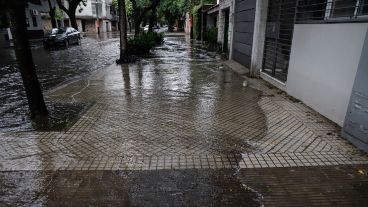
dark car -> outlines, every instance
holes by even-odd
[[[45,47],[58,46],[63,46],[67,47],[71,44],[80,44],[80,37],[81,39],[80,33],[75,29],[71,27],[67,27],[65,28],[54,28],[48,32],[46,36],[44,38],[43,43]]]

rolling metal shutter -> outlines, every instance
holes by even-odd
[[[236,0],[235,9],[234,33],[233,52],[233,59],[246,67],[250,68],[251,64],[252,47],[253,41],[254,26],[255,12],[256,4],[256,0]]]

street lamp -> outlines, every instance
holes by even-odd
[[[96,9],[96,21],[97,31],[99,35],[100,33],[100,26],[98,12],[98,0],[95,0],[95,3],[96,7],[95,5]]]

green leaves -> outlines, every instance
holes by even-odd
[[[64,19],[64,15],[62,10],[60,8],[56,8],[55,11],[55,19],[58,20],[63,20]]]
[[[130,0],[125,0],[126,13],[128,18],[130,19],[132,17],[133,13],[133,8],[132,4]],[[119,10],[118,5],[118,1],[120,0],[112,0],[112,4],[111,5],[114,9],[118,11]]]
[[[160,7],[159,5],[158,11],[159,19],[164,19],[168,22],[169,26],[173,26],[171,25],[174,24],[176,20],[178,20],[185,16],[185,14],[189,9],[189,1],[187,0],[161,0]]]
[[[140,34],[133,37],[128,40],[128,54],[133,55],[144,55],[149,53],[149,52],[155,45],[160,44],[164,41],[164,37],[162,33],[150,32],[148,33],[140,33]]]

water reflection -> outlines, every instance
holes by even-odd
[[[173,170],[171,171],[57,171],[43,171],[0,172],[0,184],[5,187],[0,189],[0,205],[5,206],[247,206],[251,207],[256,206],[260,206],[260,196],[256,193],[243,188],[241,184],[232,174],[232,170]]]
[[[93,101],[102,112],[92,113],[87,118],[93,120],[93,124],[75,138],[73,132],[61,133],[57,139],[50,139],[51,146],[57,146],[61,142],[67,147],[44,155],[49,159],[40,159],[40,171],[45,166],[54,166],[55,170],[61,162],[78,162],[78,158],[89,158],[88,163],[103,158],[108,160],[122,157],[132,163],[139,157],[160,157],[214,155],[239,159],[242,153],[254,152],[258,149],[247,141],[263,139],[266,128],[265,118],[258,104],[260,92],[250,88],[243,87],[241,78],[222,68],[219,56],[205,51],[198,46],[191,47],[183,37],[167,38],[165,44],[155,49],[151,57],[134,64],[120,65],[113,64],[83,81],[77,82],[55,92],[53,96],[79,93],[74,97],[77,102]],[[41,173],[34,171],[0,173],[0,181],[6,186],[0,194],[2,200],[8,205],[17,205],[20,201],[24,205],[49,205],[102,206],[106,205],[147,206],[259,206],[259,195],[244,188],[237,178],[235,170],[186,169],[180,170],[137,171],[46,171]],[[25,189],[22,180],[31,180],[37,183]],[[87,146],[80,143],[88,143],[88,147],[99,150],[86,150]],[[237,168],[239,164],[234,161],[230,166]],[[41,148],[42,143],[37,143],[38,147]],[[73,138],[67,137],[69,133]]]
[[[45,50],[40,43],[32,46],[32,52],[37,72],[43,91],[45,92],[66,82],[87,76],[92,72],[103,68],[108,65],[112,64],[118,57],[118,46],[119,40],[115,34],[109,33],[95,39],[89,37],[83,38],[81,46],[72,46],[68,49],[62,48],[49,50]],[[28,111],[27,102],[20,74],[18,70],[16,60],[13,49],[9,48],[0,48],[0,115],[3,119],[0,119],[0,131],[11,131],[28,130],[32,129],[28,115]]]

